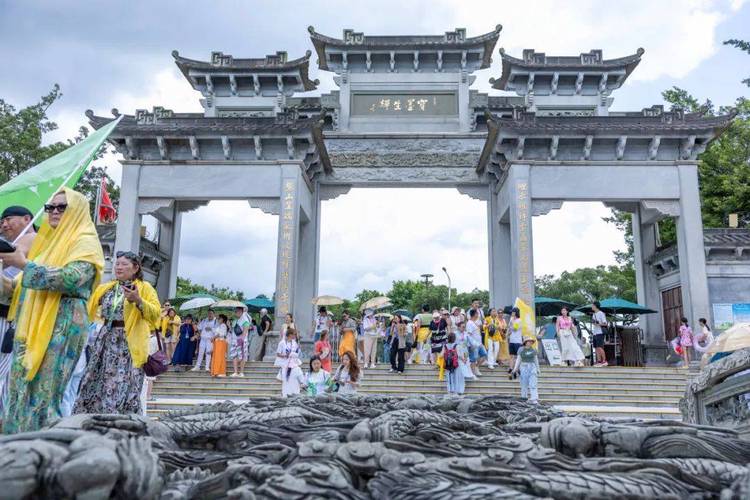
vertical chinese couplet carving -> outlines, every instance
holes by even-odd
[[[280,215],[279,253],[278,258],[279,264],[277,280],[276,315],[282,317],[291,310],[291,285],[293,273],[293,266],[295,251],[297,225],[296,204],[296,192],[297,182],[292,179],[284,179]]]
[[[517,245],[518,251],[519,297],[528,304],[531,304],[533,289],[533,281],[531,265],[531,244],[530,240],[531,230],[531,221],[529,216],[531,205],[528,182],[524,181],[518,181],[516,185],[517,197],[518,239]]]

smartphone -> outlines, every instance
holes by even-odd
[[[1,237],[0,238],[0,253],[11,253],[15,252],[16,248],[12,243]]]

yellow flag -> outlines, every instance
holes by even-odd
[[[530,337],[535,339],[533,347],[537,350],[537,344],[535,330],[535,317],[534,310],[520,298],[516,298],[514,306],[519,309],[522,329],[522,338]]]

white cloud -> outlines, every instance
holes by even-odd
[[[497,46],[518,57],[523,49],[530,48],[552,55],[574,55],[595,48],[603,48],[605,58],[616,58],[634,53],[639,46],[646,50],[638,69],[630,76],[634,80],[653,80],[661,77],[682,78],[715,53],[720,43],[715,36],[716,27],[733,11],[737,11],[745,0],[687,0],[602,2],[593,0],[582,0],[571,4],[553,0],[526,1],[522,4],[511,5],[493,0],[473,2],[470,9],[465,4],[447,0],[440,0],[441,8],[426,13],[435,26],[443,26],[446,11],[451,12],[452,25],[467,27],[467,32],[474,35],[487,32],[498,22],[504,26]],[[499,55],[492,56],[495,62],[488,74],[499,75]],[[485,87],[484,78],[478,78],[478,83]]]

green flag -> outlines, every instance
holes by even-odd
[[[103,143],[114,129],[122,117],[118,117],[107,125],[95,131],[85,139],[54,156],[47,159],[35,166],[18,175],[0,187],[0,214],[6,207],[18,205],[23,206],[35,214],[35,220],[39,217],[45,204],[63,187],[73,187],[94,158]]]

